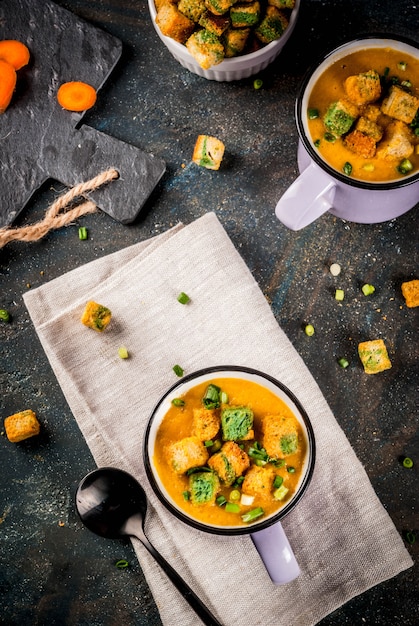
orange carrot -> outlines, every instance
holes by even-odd
[[[5,61],[0,59],[0,114],[3,114],[7,108],[10,102],[14,92],[17,78],[15,69],[11,64]]]
[[[0,40],[0,59],[9,62],[17,71],[29,63],[30,53],[26,45],[19,41],[15,40]]]
[[[78,81],[74,81],[72,82],[68,82],[61,85],[57,93],[57,99],[62,108],[66,109],[66,110],[78,112],[86,110],[92,107],[96,101],[96,91],[91,85]]]

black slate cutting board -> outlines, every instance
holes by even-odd
[[[122,223],[130,223],[135,219],[165,171],[164,161],[133,146],[118,140],[85,125],[79,126],[84,113],[73,113],[62,109],[55,98],[58,88],[63,82],[78,80],[90,83],[97,91],[103,85],[121,56],[122,45],[119,40],[53,3],[47,0],[0,0],[0,39],[16,39],[26,44],[31,52],[30,65],[18,71],[18,82],[11,104],[0,118],[0,227],[8,226],[24,208],[36,190],[49,179],[54,179],[69,187],[92,178],[104,170],[115,167],[121,178],[88,195],[101,209]]]

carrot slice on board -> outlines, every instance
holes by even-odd
[[[0,114],[3,114],[9,105],[13,95],[15,89],[17,77],[16,76],[16,72],[13,66],[9,63],[5,61],[0,59]]]
[[[0,40],[0,59],[6,61],[12,65],[16,71],[28,64],[30,57],[30,52],[26,45],[19,41],[15,40]]]
[[[96,90],[90,85],[80,81],[73,81],[62,84],[58,90],[57,95],[57,99],[62,108],[66,109],[66,110],[78,112],[86,110],[92,107],[96,101]]]

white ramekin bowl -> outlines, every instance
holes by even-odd
[[[162,34],[156,22],[156,11],[154,0],[148,0],[150,15],[156,31],[160,39],[169,50],[175,59],[184,67],[193,73],[210,80],[221,81],[231,81],[244,79],[256,74],[264,69],[275,60],[289,39],[295,27],[300,6],[300,0],[296,0],[295,6],[291,13],[289,25],[283,35],[278,40],[274,41],[257,51],[249,54],[227,59],[216,65],[206,70],[204,70],[192,56],[184,45]]]

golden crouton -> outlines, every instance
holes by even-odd
[[[157,13],[161,7],[165,4],[168,4],[177,5],[177,0],[155,0],[154,2],[156,10]]]
[[[343,141],[345,145],[348,149],[366,159],[374,157],[376,152],[376,143],[374,139],[360,131],[355,129],[346,136]]]
[[[383,129],[375,121],[371,120],[364,116],[360,116],[356,122],[355,129],[372,138],[376,142],[380,141],[383,135]]]
[[[419,107],[419,99],[416,97],[408,93],[396,85],[393,85],[390,89],[389,96],[382,102],[381,109],[382,113],[400,121],[410,124],[413,120]]]
[[[364,368],[365,373],[370,374],[374,374],[391,368],[391,364],[384,341],[382,339],[360,342],[358,348],[358,353]]]
[[[191,35],[195,28],[195,23],[179,11],[176,5],[166,2],[159,9],[155,20],[163,35],[167,36],[183,44]]]
[[[295,5],[295,0],[268,0],[268,4],[276,7],[279,9],[293,9]]]
[[[279,415],[267,415],[262,420],[262,444],[269,456],[276,458],[283,458],[296,452],[299,446],[298,422],[294,416],[286,416],[278,414]]]
[[[363,118],[365,118],[373,122],[377,122],[381,114],[380,108],[378,105],[370,104],[369,104],[364,107],[362,107],[362,114]]]
[[[211,32],[205,29],[194,32],[187,40],[185,45],[189,52],[203,69],[208,69],[214,65],[221,63],[224,59],[224,48],[218,36]]]
[[[221,16],[213,15],[210,11],[206,11],[202,15],[199,20],[199,25],[210,32],[218,36],[220,36],[226,31],[230,24],[230,20],[228,14],[226,17],[225,15]]]
[[[237,2],[230,8],[230,17],[233,28],[243,28],[255,26],[259,22],[261,13],[261,6],[259,0],[255,0],[250,2]]]
[[[13,443],[18,442],[39,434],[40,430],[40,424],[36,417],[35,413],[29,409],[17,413],[8,417],[4,420],[4,424],[7,437]]]
[[[221,424],[219,411],[215,409],[213,410],[202,408],[193,408],[193,418],[192,433],[201,441],[210,441],[217,435]]]
[[[268,5],[264,17],[254,31],[257,38],[264,44],[268,44],[275,40],[279,39],[287,28],[289,24],[289,21],[285,13],[274,6]]]
[[[253,465],[247,472],[244,480],[242,484],[242,492],[247,495],[262,497],[270,497],[272,494],[273,486],[273,482],[275,478],[275,470],[271,467],[266,466],[264,467]]]
[[[406,303],[407,307],[411,308],[419,306],[419,280],[415,279],[414,280],[403,282],[401,286],[402,293]]]
[[[225,57],[230,58],[236,56],[242,53],[246,45],[251,29],[249,28],[228,28],[224,34],[223,38],[225,49]]]
[[[176,473],[181,474],[192,468],[201,466],[206,464],[209,456],[207,449],[203,443],[196,436],[191,436],[171,444],[166,449],[167,459]]]
[[[414,147],[412,143],[412,134],[408,126],[404,123],[400,121],[393,121],[387,126],[384,137],[377,148],[377,157],[388,161],[395,160],[399,160],[410,157],[414,151]]]
[[[93,301],[88,301],[86,305],[83,313],[81,318],[81,322],[86,326],[95,330],[101,332],[106,328],[111,320],[111,311],[107,307],[97,303]]]
[[[186,17],[195,22],[199,22],[199,20],[202,15],[206,10],[204,0],[179,0],[178,5],[177,5],[180,12],[186,16]]]
[[[209,467],[214,471],[225,485],[230,486],[235,481],[237,477],[241,476],[246,469],[248,469],[250,462],[248,455],[233,441],[228,441],[221,447],[220,451],[211,456],[208,462]]]
[[[208,10],[215,15],[225,15],[237,0],[205,0],[205,4]]]
[[[199,135],[195,144],[192,159],[193,162],[208,169],[218,170],[221,164],[225,148],[223,143],[219,140],[217,138],[206,135]]]
[[[353,76],[348,77],[345,81],[344,86],[347,97],[355,104],[360,106],[361,105],[370,103],[378,100],[381,94],[381,87],[379,74],[374,70],[368,70],[370,71]]]

